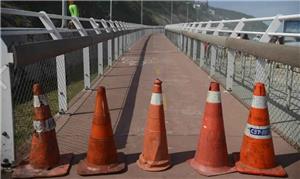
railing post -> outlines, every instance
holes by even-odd
[[[273,61],[269,61],[268,64],[268,75],[267,76],[268,80],[267,78],[268,82],[267,91],[270,92],[270,89],[272,81],[272,75],[273,65]]]
[[[97,57],[98,63],[98,75],[103,75],[104,71],[103,62],[103,43],[101,42],[97,44],[97,55],[98,59]],[[92,26],[94,30],[97,35],[101,34],[101,29],[100,31],[99,26],[93,18],[90,18],[90,23]]]
[[[114,60],[118,59],[119,55],[119,49],[118,51],[119,44],[118,46],[119,42],[119,38],[117,37],[115,37],[114,40]]]
[[[231,91],[232,89],[233,84],[234,70],[234,64],[236,53],[234,50],[230,49],[228,49],[228,59],[227,68],[226,85],[226,90]],[[242,18],[236,26],[233,31],[230,37],[233,38],[237,37],[237,33],[235,32],[242,30],[245,24],[243,21],[244,18]]]
[[[193,39],[193,53],[192,57],[195,62],[197,58],[197,40],[195,39]]]
[[[183,51],[186,55],[187,51],[187,37],[183,34],[182,33],[183,37]]]
[[[113,36],[112,42],[112,61],[110,66],[112,66],[112,62],[118,58],[118,37],[115,37],[114,38]],[[113,32],[116,32],[117,30],[112,20],[107,21],[109,22],[111,29],[112,27],[112,32]],[[113,35],[114,36],[114,33],[113,34]]]
[[[192,48],[193,42],[194,40],[192,38],[188,37],[188,49],[187,56],[191,58],[192,58],[193,54],[192,55],[193,51],[192,53],[193,50]],[[187,30],[189,31],[193,31],[194,27],[196,24],[197,23],[192,23],[191,27]]]
[[[190,50],[191,46],[191,39],[187,36],[186,35],[187,41],[187,49],[186,54],[189,58],[190,56],[190,52],[191,48]]]
[[[181,34],[176,33],[175,37],[176,35],[177,45],[177,51],[180,51],[181,47]]]
[[[211,63],[210,72],[210,76],[213,76],[215,73],[216,62],[217,56],[217,46],[213,45],[211,48]],[[221,30],[224,26],[223,22],[220,22],[213,33],[213,35],[218,36],[219,34],[219,30]]]
[[[129,35],[126,31],[125,40],[125,51],[129,50],[128,49],[129,43],[128,45],[129,39]],[[123,22],[124,29],[127,31],[128,31],[128,27],[126,23]]]
[[[114,36],[115,36],[115,33],[114,33],[116,30],[114,26],[112,21],[110,19],[108,22],[110,26],[111,31],[110,31],[112,35],[112,39],[109,40],[110,44],[107,45],[110,45],[111,48],[109,48],[111,57],[109,62],[109,66],[112,66],[113,62],[116,58],[117,55],[115,51],[116,49],[116,40]]]
[[[0,148],[1,154],[1,162],[2,166],[9,165],[15,162],[15,157],[14,134],[14,122],[13,118],[12,97],[10,76],[10,72],[9,63],[13,63],[13,55],[12,53],[8,53],[8,50],[6,45],[1,38],[1,49],[0,72],[0,95],[1,103],[0,110],[0,114],[1,144]]]
[[[124,33],[126,30],[124,25],[123,22],[119,22],[119,24],[123,33],[122,34],[122,38],[121,49],[122,55],[126,50],[125,46],[126,38],[126,34]]]
[[[256,63],[256,71],[255,82],[259,82],[266,83],[267,81],[267,73],[265,68],[266,64],[266,60],[264,59],[257,58]],[[269,42],[271,38],[268,34],[268,33],[272,32],[276,32],[279,27],[280,27],[281,23],[277,15],[270,24],[268,28],[263,35],[259,41],[262,42],[267,43]],[[268,83],[267,85],[269,85]]]
[[[196,39],[193,39],[193,53],[192,57],[195,62],[197,59],[197,52],[198,48],[197,50],[198,42]],[[192,29],[192,31],[196,32],[197,30],[198,29]],[[198,28],[201,24],[200,22],[198,25]],[[195,28],[195,26],[193,27],[194,28]],[[194,24],[196,25],[196,23]]]
[[[184,37],[181,31],[180,36],[180,46],[179,47],[182,52],[184,51]]]
[[[67,110],[67,98],[66,73],[65,60],[65,56],[64,54],[56,57],[56,64],[57,78],[58,92],[58,96],[59,112],[61,113],[65,113]],[[40,14],[39,18],[42,23],[47,30],[51,31],[50,34],[53,40],[62,39],[62,37],[60,33],[59,33],[49,17],[46,13],[42,11]]]
[[[286,106],[289,110],[290,109],[291,99],[292,91],[293,79],[294,75],[292,74],[294,73],[293,69],[294,71],[293,67],[289,66],[287,67],[289,70],[288,74],[287,87],[287,93],[286,102]]]
[[[108,62],[107,62],[109,67],[112,66],[112,39],[108,39],[110,40],[107,40],[107,54]],[[106,32],[107,33],[111,33],[112,31],[112,29],[108,27],[107,22],[103,19],[101,19],[101,23],[104,28],[105,28]]]
[[[83,47],[83,56],[84,78],[84,83],[85,89],[90,89],[91,85],[90,84],[91,79],[90,78],[90,62],[89,51],[89,47],[85,47],[84,49]],[[86,36],[88,35],[86,31],[83,27],[78,18],[76,17],[72,17],[72,21],[81,36]]]
[[[122,54],[122,39],[123,35],[122,34],[117,38],[119,38],[118,42],[119,42],[118,46],[119,44],[118,48],[119,49],[118,53],[120,57]],[[118,31],[122,33],[122,29],[118,21],[115,21],[115,25],[117,26]]]
[[[200,66],[201,68],[204,64],[205,56],[205,49],[204,42],[200,42],[200,64],[199,62]],[[206,29],[210,28],[211,24],[210,20],[209,23],[208,21],[204,29],[200,31],[203,31],[200,33],[205,34],[206,34]],[[202,24],[201,25],[199,28],[201,28]]]

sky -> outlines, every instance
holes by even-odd
[[[286,15],[289,14],[299,14],[300,12],[300,0],[268,0],[238,0],[240,1],[236,0],[235,1],[231,0],[208,0],[209,5],[214,7],[232,10],[242,12],[246,14],[251,15],[255,17],[274,16],[278,14]]]

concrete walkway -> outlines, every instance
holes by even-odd
[[[211,80],[204,71],[203,71],[183,54],[179,52],[162,34],[155,34],[143,38],[136,43],[113,67],[96,85],[102,85],[106,87],[107,91],[107,95],[118,151],[125,152],[128,169],[126,172],[120,174],[86,177],[85,178],[194,178],[205,178],[193,170],[186,161],[193,157],[197,145],[200,126],[200,121],[204,106],[209,83]],[[135,162],[142,149],[143,134],[147,113],[148,106],[150,102],[151,92],[153,82],[157,77],[163,81],[163,95],[169,150],[172,160],[173,167],[166,171],[160,172],[146,172],[138,168]],[[71,108],[69,117],[59,118],[58,125],[60,128],[57,133],[59,145],[61,153],[67,153],[71,152],[75,154],[72,167],[69,175],[63,178],[82,178],[76,174],[77,162],[82,159],[87,151],[88,139],[90,131],[95,99],[95,91],[90,91],[83,94]],[[241,141],[248,114],[248,110],[233,97],[222,89],[223,112],[228,150],[229,153],[236,152],[240,150]],[[280,137],[273,133],[273,139],[278,162],[282,164],[291,178],[296,178],[300,176],[300,154],[292,148]],[[238,173],[234,173],[215,177],[213,178],[271,178],[249,175],[243,175]]]

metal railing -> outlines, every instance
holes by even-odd
[[[48,98],[52,113],[58,116],[66,113],[70,106],[73,97],[83,90],[89,90],[94,82],[102,76],[106,70],[110,68],[118,58],[132,46],[134,42],[141,38],[143,35],[164,30],[160,27],[142,25],[124,22],[99,19],[76,17],[69,17],[52,14],[48,14],[45,12],[35,12],[13,9],[1,8],[1,16],[23,16],[37,18],[45,28],[37,27],[26,28],[22,27],[1,27],[1,74],[0,89],[1,105],[0,109],[1,119],[2,146],[1,151],[1,160],[2,164],[7,164],[12,163],[16,160],[15,151],[28,147],[27,142],[33,130],[32,123],[32,94],[31,89],[33,84],[37,82],[41,84]],[[74,25],[75,29],[61,28],[57,28],[52,20],[63,19],[71,21]]]
[[[300,19],[300,14],[293,15],[246,19],[202,22],[198,22],[166,25],[165,30],[166,36],[182,51],[205,71],[214,79],[222,84],[227,91],[228,91],[247,107],[251,106],[252,94],[252,89],[255,82],[262,82],[266,84],[268,95],[268,103],[270,118],[272,129],[298,150],[300,149],[300,94],[300,47],[268,43],[273,36],[296,37],[300,37],[300,34],[294,33],[286,33],[282,32],[282,28],[284,20],[295,19]],[[243,29],[248,23],[270,21],[264,31],[252,31]],[[250,40],[237,39],[237,33],[253,35],[261,35],[260,39],[254,38],[250,36]],[[231,28],[224,28],[224,24],[235,23]]]

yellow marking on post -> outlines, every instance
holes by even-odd
[[[155,67],[155,72],[158,77],[160,75],[160,71],[159,67]]]

